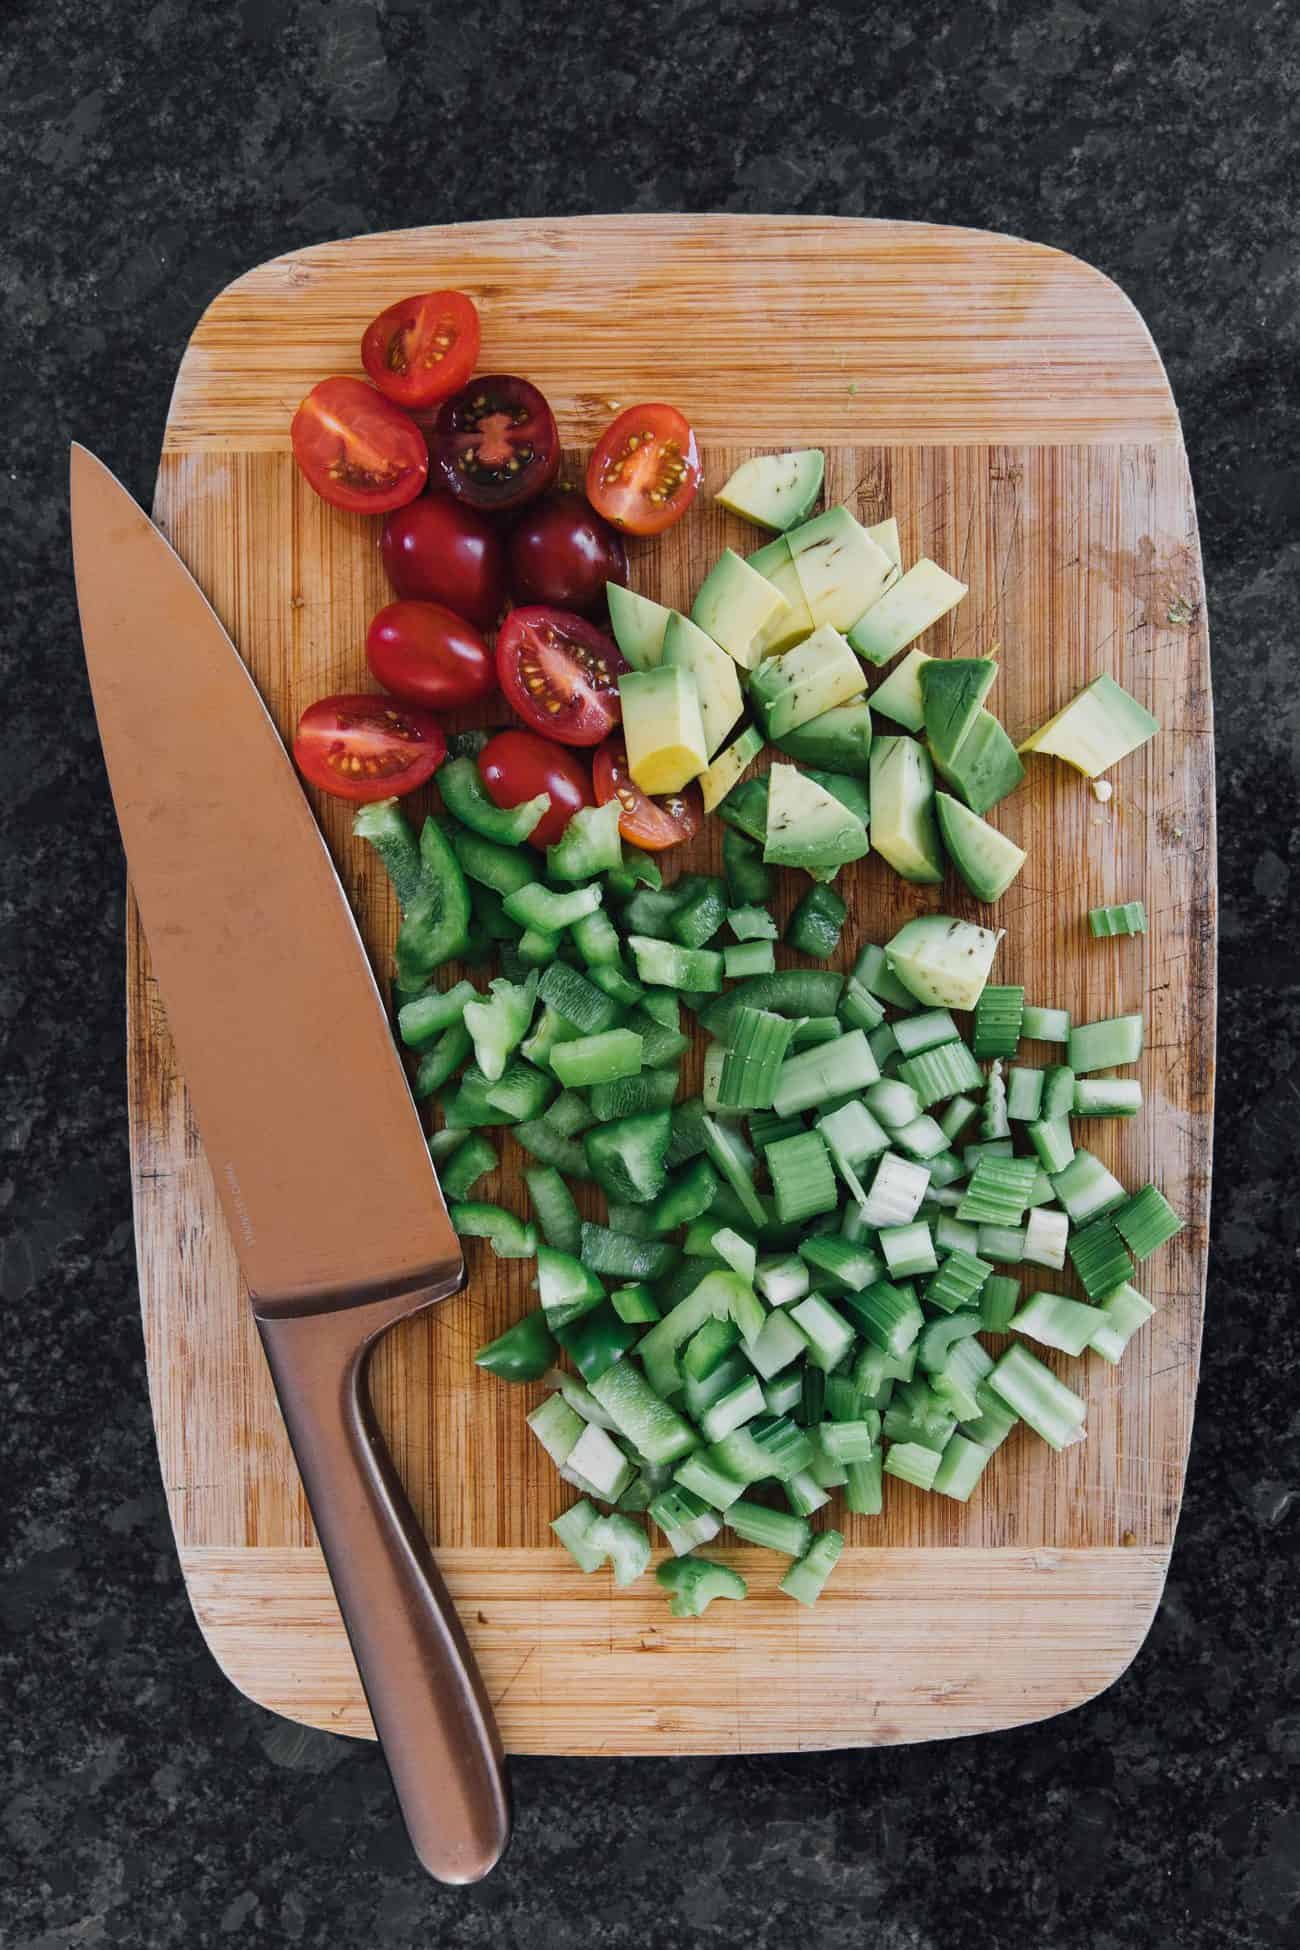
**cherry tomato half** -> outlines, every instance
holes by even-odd
[[[429,445],[434,466],[443,485],[456,497],[479,509],[504,509],[517,506],[543,492],[557,476],[560,454],[556,421],[543,395],[527,381],[511,375],[478,376],[440,406]]]
[[[583,494],[567,490],[545,499],[521,514],[511,534],[509,544],[509,575],[514,598],[524,604],[549,604],[595,616],[606,609],[606,582],[628,583],[627,550],[618,532],[593,510]]]
[[[463,385],[473,371],[481,342],[478,313],[470,298],[457,291],[445,290],[416,295],[392,304],[368,325],[361,342],[361,360],[374,384],[401,407],[422,408],[446,397]]]
[[[506,556],[501,534],[482,515],[442,494],[429,494],[401,509],[385,522],[380,542],[385,570],[399,598],[442,603],[481,629],[493,628],[504,606],[506,589]]]
[[[428,782],[446,755],[446,739],[435,718],[427,711],[388,697],[372,694],[346,694],[316,701],[303,713],[293,740],[294,761],[308,781],[337,797],[362,802],[403,795]]]
[[[510,728],[491,738],[478,757],[478,768],[489,796],[498,807],[511,808],[544,791],[550,793],[552,805],[529,836],[529,843],[540,849],[557,843],[574,812],[593,803],[592,784],[584,764],[572,751],[530,731]]]
[[[679,519],[695,498],[702,474],[694,433],[682,414],[667,404],[651,403],[630,408],[617,417],[603,435],[589,463],[586,480],[587,496],[598,512],[621,529],[640,535],[658,534]]]
[[[691,782],[679,793],[654,797],[643,793],[630,776],[623,736],[611,736],[593,757],[593,782],[598,806],[617,796],[621,809],[618,828],[623,839],[648,851],[662,850],[694,837],[703,822],[703,803],[699,787]]]
[[[441,604],[416,601],[399,601],[386,605],[372,620],[367,633],[365,657],[377,682],[396,696],[434,710],[450,710],[486,696],[496,689],[496,667],[485,640],[473,626]]]
[[[598,745],[622,718],[617,679],[629,667],[612,640],[584,617],[558,608],[532,606],[513,609],[503,623],[496,642],[498,681],[509,703],[527,725],[566,745]]]
[[[294,457],[313,489],[328,503],[352,511],[380,514],[406,505],[420,493],[428,477],[428,452],[422,432],[405,413],[364,381],[348,376],[335,376],[318,383],[299,406],[290,427]]]

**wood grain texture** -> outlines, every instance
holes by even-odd
[[[487,354],[538,379],[554,399],[574,459],[612,400],[669,393],[693,409],[705,435],[706,491],[752,450],[813,439],[828,443],[827,493],[869,520],[898,515],[906,561],[927,552],[970,583],[970,596],[924,647],[965,653],[1003,644],[995,707],[1014,735],[1028,730],[1104,668],[1161,716],[1163,734],[1119,767],[1109,809],[1064,765],[1041,759],[992,820],[1031,850],[1027,868],[996,912],[978,907],[952,876],[942,890],[909,889],[875,859],[841,876],[853,911],[845,939],[884,939],[913,912],[942,908],[1007,927],[998,974],[1081,1019],[1146,1007],[1145,1115],[1091,1126],[1085,1141],[1130,1184],[1155,1177],[1190,1223],[1141,1282],[1160,1310],[1116,1371],[1095,1359],[1057,1364],[1089,1398],[1089,1442],[1059,1458],[1022,1431],[999,1453],[967,1508],[893,1482],[883,1520],[851,1519],[834,1601],[794,1616],[761,1552],[737,1551],[756,1596],[702,1632],[673,1627],[649,1584],[612,1602],[628,1632],[656,1631],[655,1659],[624,1656],[605,1587],[558,1566],[547,1523],[570,1499],[522,1422],[532,1396],[476,1372],[471,1350],[526,1308],[528,1270],[471,1247],[469,1290],[393,1335],[376,1362],[376,1405],[495,1683],[530,1657],[532,1680],[502,1693],[506,1745],[526,1751],[699,1751],[917,1738],[1015,1723],[1078,1703],[1122,1669],[1145,1634],[1176,1523],[1195,1387],[1204,1273],[1213,1073],[1214,845],[1208,654],[1193,501],[1172,401],[1144,327],[1115,288],[1072,260],[1010,240],[910,226],[726,219],[657,219],[433,230],[324,246],[252,272],[211,306],[182,364],[158,482],[156,513],[240,646],[283,732],[314,696],[364,683],[364,626],[386,594],[372,524],[328,510],[302,483],[285,448],[286,417],[304,387],[330,368],[353,369],[360,329],[379,304],[421,285],[459,281],[487,298]],[[129,999],[136,1212],[150,1377],[166,1490],[196,1609],[216,1656],[246,1692],[310,1722],[364,1732],[364,1709],[140,941],[132,919]],[[685,523],[634,555],[633,586],[682,604],[722,546],[754,547],[755,534],[704,494]],[[377,860],[350,837],[347,808],[318,799],[323,827],[381,978],[398,918]],[[810,358],[798,371],[725,357],[718,318],[765,320],[794,305],[802,290]],[[644,341],[647,305],[616,305],[593,332],[586,294],[636,263],[653,286],[657,345]],[[1128,943],[1092,943],[1087,908],[1143,897],[1153,932]],[[801,1720],[798,1701],[871,1645],[871,1685],[845,1678],[834,1716]],[[828,379],[843,351],[854,369],[889,377],[868,405]],[[736,1694],[733,1646],[789,1676]],[[508,1140],[491,1195],[518,1206],[520,1154]],[[1037,1664],[1006,1657],[1007,1605]],[[688,320],[716,363],[689,377]],[[717,859],[716,821],[688,864]],[[1070,1577],[1038,1578],[1045,1551]],[[1065,383],[1086,355],[1088,386]]]

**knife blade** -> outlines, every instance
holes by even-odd
[[[458,1290],[464,1266],[364,947],[322,837],[275,727],[235,646],[181,559],[102,462],[74,444],[70,470],[76,588],[95,710],[132,883],[175,1044],[369,1702],[417,1853],[442,1880],[472,1881],[493,1866],[509,1832],[500,1743],[473,1659],[373,1420],[364,1378],[375,1340],[398,1318]]]

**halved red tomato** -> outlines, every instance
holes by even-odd
[[[629,667],[612,639],[581,615],[553,607],[529,606],[510,610],[497,637],[496,653],[499,684],[511,706],[526,724],[565,745],[590,746],[599,744],[622,718],[617,677]]]
[[[301,772],[313,784],[341,799],[362,802],[404,795],[428,782],[446,755],[446,739],[436,719],[426,710],[377,694],[343,694],[316,701],[303,713],[293,740],[293,757]]]
[[[620,804],[619,830],[623,839],[648,851],[662,850],[692,838],[699,830],[704,816],[701,789],[692,782],[677,794],[648,796],[634,782],[628,769],[625,742],[620,734],[609,738],[593,756],[593,783],[598,806],[616,797]]]
[[[511,375],[478,376],[439,407],[429,447],[440,480],[452,494],[474,507],[487,510],[513,508],[543,492],[556,477],[561,456],[556,421],[543,395],[527,381]]]
[[[597,511],[616,526],[634,534],[648,535],[661,532],[679,519],[696,496],[702,473],[694,432],[678,410],[659,402],[632,407],[618,416],[602,436],[589,463],[586,480],[587,496]]]
[[[388,397],[407,409],[425,407],[454,393],[472,374],[480,346],[480,323],[474,303],[462,292],[445,290],[415,295],[391,305],[368,325],[361,343],[362,363],[376,386]]]
[[[478,756],[478,767],[489,796],[498,807],[512,808],[545,791],[551,796],[551,806],[529,836],[529,844],[541,849],[557,843],[574,812],[593,803],[592,786],[584,762],[566,747],[522,729],[506,729],[490,739]]]
[[[496,688],[496,671],[490,650],[477,629],[442,604],[420,601],[400,601],[387,604],[371,620],[366,637],[366,659],[377,682],[396,696],[434,710],[452,709],[487,696]]]
[[[383,513],[402,507],[419,495],[428,477],[429,459],[425,439],[417,425],[392,402],[363,381],[349,376],[335,376],[318,383],[301,403],[290,426],[294,456],[312,488],[330,504],[355,512]]]

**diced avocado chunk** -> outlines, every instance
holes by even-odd
[[[973,724],[952,758],[944,759],[932,751],[936,768],[944,779],[975,813],[982,814],[1016,788],[1024,776],[1024,768],[1009,737],[998,720],[986,710],[977,711]]]
[[[612,631],[619,648],[628,663],[638,669],[652,669],[661,663],[665,633],[672,610],[619,584],[606,581],[606,593]]]
[[[767,863],[797,867],[837,868],[864,856],[871,848],[864,823],[824,788],[792,766],[776,762],[770,770],[764,859]]]
[[[754,726],[749,726],[727,747],[716,755],[697,781],[701,789],[705,813],[714,810],[733,788],[751,763],[761,754],[764,742],[761,732]]]
[[[870,768],[870,834],[872,845],[902,877],[917,884],[938,884],[943,878],[942,854],[933,811],[933,771],[927,750],[912,738],[884,736],[873,741]]]
[[[743,700],[736,664],[716,642],[693,622],[676,612],[671,612],[663,644],[663,664],[683,668],[692,674],[696,682],[708,753],[713,755],[742,714]]]
[[[872,737],[872,719],[868,701],[860,698],[837,706],[784,733],[777,741],[781,750],[798,761],[860,778],[867,778]]]
[[[1002,931],[994,931],[949,916],[927,915],[908,922],[885,946],[886,964],[920,1003],[939,1008],[973,1009],[985,987]]]
[[[679,666],[663,665],[654,670],[624,672],[619,679],[623,729],[630,773],[641,790],[650,793],[675,793],[707,766],[708,756],[698,691],[692,674]]]
[[[921,668],[932,660],[928,654],[914,647],[871,695],[870,701],[873,711],[889,718],[913,732],[921,732],[924,724],[924,709],[920,679]]]
[[[854,650],[874,664],[885,664],[955,607],[967,593],[967,587],[930,559],[922,558],[887,590],[853,628],[849,635]]]
[[[763,656],[761,641],[764,633],[789,607],[779,589],[732,550],[725,550],[705,579],[692,605],[691,619],[743,667],[751,670]]]
[[[760,641],[761,657],[779,653],[812,633],[814,623],[806,602],[787,539],[782,536],[747,556],[747,563],[775,587],[788,606],[787,612],[779,615],[765,630]]]
[[[783,454],[759,456],[743,463],[732,474],[715,498],[731,511],[762,526],[784,532],[806,519],[816,502],[824,478],[825,458],[823,450],[802,450]]]
[[[932,658],[921,672],[919,680],[923,700],[925,732],[932,755],[937,762],[950,762],[957,754],[997,676],[997,664],[992,658]]]
[[[805,769],[804,776],[812,780],[836,798],[866,826],[869,822],[869,794],[866,784],[860,779],[841,773],[809,767]]]
[[[840,632],[824,624],[803,642],[778,655],[765,659],[750,679],[750,699],[770,739],[778,738],[865,691],[865,677],[862,667]]]
[[[865,531],[868,536],[886,555],[900,573],[902,572],[902,559],[900,535],[897,519],[891,516],[876,525],[867,526]]]
[[[849,631],[897,577],[898,571],[883,550],[868,535],[845,507],[834,507],[808,521],[786,536],[814,626],[829,625],[840,631]]]
[[[934,796],[939,826],[945,848],[959,874],[975,897],[987,902],[996,901],[1005,893],[1020,871],[1027,857],[1025,851],[949,794],[939,792]]]
[[[1020,752],[1037,752],[1061,757],[1089,778],[1094,778],[1150,739],[1160,729],[1159,721],[1104,672],[1019,746]]]

